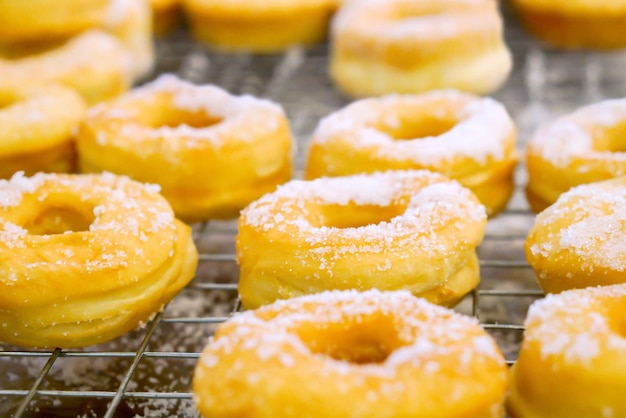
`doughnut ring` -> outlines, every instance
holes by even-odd
[[[528,183],[526,189],[527,198],[533,211],[539,212],[555,202],[560,195],[574,186],[626,175],[626,160],[623,156],[623,138],[626,127],[626,99],[615,99],[587,106],[543,126],[529,140],[526,147],[526,162],[528,173]]]
[[[431,92],[419,95],[394,95],[357,101],[323,119],[312,136],[305,168],[305,178],[310,179],[325,176],[335,176],[387,170],[426,169],[441,173],[472,190],[487,209],[488,215],[493,216],[505,207],[514,189],[513,174],[518,159],[515,145],[516,129],[505,108],[496,101],[450,90]]]
[[[626,403],[623,396],[626,391],[626,380],[623,372],[626,368],[626,340],[624,336],[624,307],[626,303],[626,284],[609,286],[570,290],[556,295],[549,295],[531,305],[525,324],[525,332],[518,359],[512,370],[512,385],[507,404],[507,411],[512,418],[535,417],[567,418],[574,417],[626,417]]]
[[[40,171],[53,172],[73,172],[76,164],[76,155],[74,141],[75,132],[87,109],[81,97],[71,89],[58,86],[47,86],[49,87],[22,90],[14,89],[7,90],[0,88],[0,178],[9,178],[18,171],[24,171],[28,176]]]
[[[478,94],[487,94],[497,89],[506,79],[512,67],[511,55],[503,39],[503,22],[498,10],[498,2],[490,0],[360,0],[348,2],[340,8],[331,25],[330,75],[337,87],[347,95],[355,97],[379,96],[391,93],[420,93],[432,90],[451,88]]]
[[[290,179],[292,171],[291,136],[287,119],[281,107],[268,101],[246,96],[236,97],[215,86],[196,86],[172,76],[166,75],[117,99],[93,108],[83,123],[78,136],[79,165],[81,170],[87,172],[107,171],[127,175],[139,181],[159,184],[178,217],[189,222],[208,219],[236,217],[245,205]]]
[[[361,293],[354,291],[334,291],[282,301],[237,315],[219,326],[215,336],[202,353],[194,373],[193,386],[197,407],[204,416],[222,418],[238,416],[257,417],[295,416],[304,418],[325,417],[397,418],[408,417],[453,417],[494,418],[503,416],[503,404],[509,378],[504,358],[492,338],[470,318],[411,296],[408,291],[382,292],[372,290]]]
[[[295,1],[273,0],[258,1],[252,0],[182,0],[194,37],[213,48],[224,51],[237,52],[275,53],[296,45],[308,45],[322,42],[326,37],[328,22],[337,5],[335,0],[301,0]]]
[[[406,170],[303,181],[295,179],[252,203],[241,212],[236,240],[237,260],[240,266],[239,292],[243,306],[252,309],[276,300],[336,289],[352,289],[409,290],[414,294],[441,305],[454,305],[476,286],[479,280],[479,272],[475,249],[483,237],[486,220],[485,209],[470,191],[437,173]]]
[[[626,248],[622,245],[626,227],[626,176],[613,179],[577,186],[560,196],[556,203],[537,215],[535,222],[528,235],[525,244],[526,259],[535,272],[539,283],[545,292],[557,293],[567,289],[601,285],[607,285],[626,282]]]
[[[89,105],[114,97],[127,90],[132,82],[133,72],[129,54],[125,47],[114,37],[108,33],[93,30],[85,32],[65,42],[48,47],[35,53],[16,57],[4,57],[0,55],[0,89],[9,89],[18,86],[43,86],[53,83],[61,84],[72,88],[81,94]]]
[[[175,219],[171,209],[156,187],[143,185],[126,178],[108,174],[98,175],[38,174],[28,179],[19,173],[8,180],[0,180],[0,325],[0,340],[21,346],[49,348],[55,347],[70,348],[102,343],[117,337],[145,323],[193,278],[198,258],[189,227]]]

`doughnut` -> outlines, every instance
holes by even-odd
[[[507,78],[512,66],[511,55],[503,40],[503,22],[498,10],[498,2],[491,0],[354,0],[347,2],[340,8],[331,25],[330,75],[338,89],[349,96],[358,97],[378,96],[393,93],[416,93],[445,88],[453,88],[472,93],[487,94],[497,89]]]
[[[189,222],[216,218],[235,218],[244,206],[267,192],[273,191],[277,185],[290,179],[292,171],[291,135],[287,119],[281,107],[268,101],[246,96],[234,96],[215,86],[196,86],[169,75],[164,75],[155,81],[107,103],[92,108],[82,124],[77,138],[80,169],[85,172],[107,171],[127,175],[139,181],[159,184],[178,217]]]
[[[528,141],[526,147],[526,162],[528,173],[528,182],[526,188],[526,195],[533,211],[539,212],[556,201],[561,194],[574,186],[626,175],[626,160],[622,152],[626,149],[623,144],[623,138],[626,133],[626,99],[614,99],[583,107],[573,113],[560,118],[539,128]]]
[[[626,23],[626,0],[605,0],[601,1],[585,0],[510,0],[525,26],[535,37],[555,46],[568,49],[588,48],[593,49],[618,49],[626,47],[626,33],[623,28]]]
[[[153,68],[155,59],[153,43],[152,16],[149,3],[145,0],[111,0],[107,21],[105,23],[105,28],[119,39],[128,50],[132,57],[132,69],[133,77],[136,81],[147,75]]]
[[[150,4],[152,12],[152,24],[154,32],[159,35],[169,32],[178,25],[181,17],[180,14],[180,0],[150,0]]]
[[[279,52],[294,45],[308,45],[322,42],[326,38],[327,26],[331,16],[336,7],[336,0],[268,0],[264,1],[246,0],[183,0],[183,4],[193,36],[198,40],[213,48],[224,51],[237,52],[272,53]]]
[[[512,370],[511,392],[507,402],[507,409],[511,418],[534,417],[566,418],[577,417],[626,417],[626,403],[623,398],[626,391],[626,380],[623,373],[626,368],[626,347],[624,311],[626,304],[626,284],[571,290],[555,295],[549,295],[531,305],[525,324],[525,332],[518,359]]]
[[[88,31],[59,44],[47,45],[44,49],[24,55],[7,57],[0,54],[0,90],[21,86],[42,85],[57,83],[73,88],[81,94],[88,104],[93,104],[116,96],[128,89],[132,81],[133,69],[128,51],[118,40],[108,33],[95,31]]]
[[[107,12],[110,0],[32,0],[24,1],[2,0],[0,4],[0,43],[17,43],[37,41],[43,39],[72,37],[83,31],[94,27],[100,24]]]
[[[496,101],[450,90],[425,93],[418,95],[390,95],[379,98],[362,99],[324,118],[313,133],[308,152],[304,177],[310,179],[325,176],[339,176],[364,172],[405,169],[426,169],[442,173],[471,189],[486,207],[489,215],[493,216],[505,207],[514,188],[513,173],[518,159],[515,147],[516,129],[505,108]]]
[[[196,367],[193,379],[194,398],[200,413],[207,417],[343,417],[378,418],[427,417],[450,418],[454,417],[491,418],[502,417],[504,399],[509,380],[508,370],[502,354],[494,341],[473,319],[413,297],[407,291],[385,292],[373,290],[361,293],[354,291],[334,291],[277,302],[259,309],[238,314],[219,326],[214,336],[202,353]]]
[[[174,214],[156,186],[146,186],[123,177],[110,174],[96,175],[49,174],[39,173],[29,179],[18,173],[9,180],[0,180],[0,325],[0,341],[23,346],[49,348],[56,347],[69,348],[86,346],[111,340],[145,323],[191,280],[194,275],[198,257],[191,235],[190,228],[174,218]]]
[[[437,304],[451,306],[457,303],[479,283],[479,272],[475,249],[483,238],[486,221],[485,209],[469,190],[437,173],[407,170],[311,180],[293,180],[250,204],[241,212],[236,239],[236,257],[240,267],[239,293],[243,307],[253,309],[276,300],[329,290],[357,289],[406,290]]]
[[[85,103],[77,93],[67,87],[50,86],[39,89],[18,88],[8,89],[0,89],[0,178],[10,178],[16,171],[24,171],[28,176],[40,171],[55,172],[69,172],[74,170],[76,157],[74,141],[75,132],[87,110]]]
[[[527,237],[525,244],[526,258],[536,274],[540,285],[546,292],[557,293],[568,289],[622,283],[626,282],[626,249],[623,244],[626,227],[626,176],[613,179],[577,186],[560,196],[556,203],[539,214]]]

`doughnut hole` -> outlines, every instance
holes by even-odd
[[[383,363],[397,349],[405,345],[394,325],[393,318],[377,315],[376,316],[351,318],[343,322],[333,322],[329,324],[310,324],[302,325],[296,332],[300,338],[312,353],[327,356],[335,360],[359,365]]]
[[[616,152],[626,152],[626,121],[622,122],[608,128],[597,128],[597,131],[593,133],[597,150],[601,151]]]
[[[389,123],[390,119],[388,121],[382,120],[374,127],[384,133],[399,141],[406,140],[412,140],[430,137],[437,137],[451,130],[454,126],[458,124],[458,120],[450,116],[439,117],[435,115],[425,114],[412,114],[407,117],[401,118],[395,123]]]
[[[177,108],[174,106],[156,102],[154,103],[146,103],[144,109],[138,113],[138,122],[145,126],[156,129],[165,127],[174,128],[184,125],[193,128],[206,128],[220,123],[223,119],[206,113],[205,111],[191,111]],[[135,111],[129,108],[129,113]],[[135,106],[141,106],[140,104],[134,103]]]
[[[407,203],[399,202],[395,202],[385,206],[373,205],[358,205],[352,202],[347,205],[331,204],[321,205],[319,208],[319,215],[315,226],[319,227],[350,228],[355,228],[370,225],[375,225],[384,222],[388,222],[395,217],[401,215],[406,209]]]
[[[32,219],[27,222],[24,227],[31,235],[50,235],[63,234],[69,232],[73,232],[88,231],[95,218],[93,206],[83,204],[79,205],[64,204],[60,202],[47,202],[43,201],[41,208]]]

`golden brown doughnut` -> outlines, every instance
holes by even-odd
[[[215,336],[202,353],[194,374],[193,387],[196,403],[201,413],[208,417],[296,417],[305,418],[330,417],[389,418],[422,417],[450,418],[454,417],[499,418],[503,416],[503,403],[509,378],[504,358],[493,339],[470,318],[411,296],[408,292],[381,292],[372,290],[362,293],[354,291],[334,291],[287,300],[237,315],[219,326]]]
[[[86,175],[38,174],[28,179],[18,173],[10,181],[0,180],[0,325],[0,340],[13,344],[32,347],[79,347],[104,342],[117,337],[146,322],[192,279],[198,258],[189,227],[174,218],[173,212],[155,186],[147,186],[112,174]]]
[[[406,170],[303,181],[294,180],[255,201],[241,212],[236,240],[237,260],[240,265],[239,293],[244,307],[253,308],[281,299],[336,289],[353,289],[408,290],[437,304],[454,305],[479,283],[479,272],[475,249],[482,239],[486,222],[485,209],[469,190],[437,173]]]
[[[330,75],[338,88],[348,95],[357,97],[378,96],[390,93],[416,93],[445,88],[452,88],[473,93],[484,94],[494,91],[505,81],[512,67],[512,59],[503,39],[503,22],[498,10],[498,2],[493,0],[352,0],[345,3],[334,18],[331,27]]]
[[[166,75],[117,99],[93,108],[83,123],[78,136],[79,166],[85,172],[108,171],[129,176],[139,181],[159,184],[178,217],[188,221],[236,217],[241,209],[250,202],[291,178],[292,169],[291,136],[287,119],[281,107],[268,101],[246,96],[234,96],[215,86],[195,86],[170,75]]]
[[[615,49],[626,47],[626,33],[624,29],[626,22],[626,0],[512,0],[511,1],[528,30],[536,37],[559,47],[574,49],[578,48]]]
[[[265,53],[279,52],[291,46],[301,44],[305,45],[319,43],[325,39],[329,19],[336,6],[336,0],[267,0],[263,1],[247,0],[183,0],[184,8],[194,37],[212,47],[220,50]]]
[[[556,295],[549,295],[531,306],[525,324],[524,338],[517,361],[512,370],[512,385],[507,404],[507,409],[511,418],[561,418],[626,417],[626,380],[623,373],[626,368],[626,346],[624,313],[626,305],[626,284],[612,286],[572,290]]]
[[[0,89],[0,178],[10,178],[16,171],[24,171],[28,176],[40,171],[55,172],[70,172],[75,169],[76,157],[74,141],[76,131],[87,110],[85,103],[77,93],[66,87],[50,86],[45,88]]]
[[[0,43],[16,43],[38,41],[42,39],[72,37],[83,31],[97,26],[101,24],[111,0],[29,0],[25,1],[13,0],[0,0]]]
[[[0,53],[0,89],[9,89],[18,86],[43,86],[53,83],[57,83],[73,88],[81,94],[89,105],[114,97],[128,89],[132,81],[134,71],[128,51],[114,36],[101,31],[88,31],[59,44],[46,45],[44,49],[24,55],[4,57]]]
[[[539,214],[526,239],[525,247],[527,260],[536,273],[540,286],[547,292],[556,293],[567,289],[601,285],[606,285],[626,282],[626,248],[623,243],[626,232],[626,176],[614,179],[577,186],[560,196],[556,203]]]
[[[312,136],[305,169],[305,177],[309,179],[325,176],[337,176],[394,169],[426,169],[442,173],[471,189],[486,207],[490,217],[504,209],[514,188],[513,175],[517,160],[517,153],[515,147],[516,129],[505,108],[494,100],[449,90],[431,92],[419,95],[394,95],[357,101],[323,119]]]
[[[626,99],[615,99],[587,106],[543,126],[527,141],[526,152],[526,162],[528,173],[528,181],[526,192],[530,206],[535,212],[539,212],[556,201],[559,196],[573,186],[611,178],[626,175],[626,160],[623,153],[624,149],[623,140],[626,130]]]

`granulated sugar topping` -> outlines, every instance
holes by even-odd
[[[295,180],[279,187],[276,192],[264,196],[244,209],[239,220],[240,232],[237,238],[240,250],[245,251],[248,245],[282,246],[286,242],[295,244],[293,257],[318,265],[321,272],[333,276],[333,269],[337,263],[358,262],[359,258],[367,254],[389,254],[375,267],[381,271],[393,269],[395,263],[403,264],[407,258],[443,260],[442,272],[449,270],[459,257],[467,257],[482,239],[486,218],[485,208],[473,196],[469,190],[438,174],[426,171],[390,171],[378,173],[302,181]],[[336,219],[349,217],[349,210],[358,210],[359,206],[387,207],[392,204],[397,205],[401,212],[392,217],[360,226],[339,227],[323,224],[323,210],[336,211]],[[256,242],[247,244],[244,234],[253,229]],[[347,206],[351,207],[343,214],[341,206]]]
[[[242,214],[241,223],[266,230],[273,229],[287,231],[294,227],[301,232],[321,236],[330,233],[338,233],[340,229],[345,233],[359,235],[363,238],[385,238],[405,234],[407,230],[400,227],[414,226],[410,231],[418,230],[423,233],[442,223],[482,222],[486,219],[485,208],[471,197],[471,192],[457,183],[435,173],[416,170],[418,171],[392,171],[332,178],[322,178],[310,181],[293,180],[279,187],[276,192],[266,195],[246,208]],[[355,228],[339,228],[314,225],[315,207],[325,205],[371,205],[385,207],[402,200],[406,201],[406,210],[389,221]]]
[[[313,135],[312,145],[321,144],[329,147],[333,144],[347,143],[351,148],[367,150],[376,158],[397,161],[409,161],[425,167],[466,157],[483,165],[490,159],[512,158],[505,153],[513,151],[511,145],[514,138],[515,128],[508,114],[503,106],[490,98],[481,98],[450,90],[444,90],[418,95],[392,95],[379,98],[360,100],[337,112],[330,115],[322,120]],[[452,129],[437,136],[398,141],[388,134],[376,128],[380,121],[380,115],[393,113],[395,108],[422,108],[431,101],[433,106],[440,106],[443,114],[452,110],[458,122]]]
[[[556,245],[563,250],[571,252],[579,256],[582,269],[590,271],[596,266],[622,272],[626,270],[626,242],[624,238],[626,231],[626,179],[617,179],[575,187],[561,196],[555,204],[538,216],[535,228],[546,228],[552,225],[562,225],[561,229],[557,231],[557,235],[546,236],[546,241],[538,242],[529,248],[534,254],[550,254]]]
[[[168,157],[174,158],[173,153],[182,150],[220,147],[237,142],[251,143],[269,135],[273,135],[287,123],[284,111],[278,104],[251,96],[234,96],[219,87],[211,85],[195,85],[180,79],[173,75],[162,75],[154,81],[137,88],[115,100],[92,108],[89,112],[88,122],[100,130],[95,139],[99,145],[114,143],[116,147],[129,147],[143,142],[152,143],[164,140],[169,153]],[[204,113],[209,121],[206,126],[190,126],[190,122],[183,119],[176,126],[160,125],[158,120],[154,121],[155,125],[144,124],[145,112],[166,113],[167,109],[160,108],[165,107],[193,113],[199,112]],[[156,100],[156,95],[164,93],[171,97],[165,100]]]
[[[219,87],[212,85],[195,85],[170,74],[160,75],[156,80],[135,90],[133,94],[150,94],[154,92],[167,92],[173,94],[173,103],[177,108],[194,112],[201,110],[212,116],[225,119],[248,111],[261,110],[270,111],[285,114],[279,105],[268,100],[257,98],[249,95],[235,96]]]
[[[626,163],[626,153],[597,150],[597,138],[593,136],[596,131],[608,129],[626,121],[626,99],[610,100],[584,107],[569,115],[563,117],[540,128],[531,138],[528,143],[528,153],[537,155],[550,162],[557,167],[566,168],[575,161],[616,161]]]
[[[247,311],[232,318],[227,324],[228,332],[222,336],[218,330],[216,339],[210,343],[209,350],[204,352],[202,360],[207,367],[212,368],[218,365],[222,356],[252,354],[260,362],[278,361],[285,367],[297,367],[301,362],[312,361],[321,362],[320,375],[343,375],[354,373],[377,378],[386,381],[395,379],[399,370],[410,366],[423,375],[439,372],[456,376],[467,376],[471,370],[486,364],[498,364],[504,368],[504,360],[494,341],[480,328],[475,320],[417,298],[405,291],[387,292],[370,290],[365,292],[349,291],[331,291],[277,302],[254,311]],[[371,334],[368,338],[385,346],[388,333],[383,333],[375,324],[384,317],[393,328],[391,332],[400,342],[400,347],[395,348],[382,362],[361,364],[335,359],[325,354],[312,352],[310,347],[298,335],[298,329],[316,329],[321,333],[331,324],[343,326],[348,334],[352,326],[358,324],[360,330]]]
[[[375,38],[379,43],[404,41],[408,43],[412,41],[441,39],[462,37],[466,33],[475,33],[501,31],[502,27],[502,20],[497,11],[496,4],[487,0],[441,0],[437,2],[438,9],[432,7],[430,13],[420,13],[420,6],[414,6],[415,16],[410,15],[410,1],[407,6],[401,2],[393,2],[386,0],[363,0],[358,2],[347,3],[340,11],[332,24],[332,31],[336,33],[349,32],[358,36]]]
[[[536,302],[531,306],[525,324],[526,329],[525,336],[527,343],[536,343],[540,346],[542,358],[555,356],[568,363],[591,367],[592,361],[610,350],[615,350],[626,356],[626,337],[616,331],[611,324],[616,322],[611,318],[611,313],[616,305],[623,306],[626,299],[626,284],[610,286],[572,290],[554,295],[548,295],[543,299]],[[624,320],[620,318],[618,322]]]
[[[147,262],[153,257],[166,256],[176,244],[176,226],[173,211],[164,198],[157,193],[159,186],[143,185],[128,178],[107,173],[96,175],[37,174],[30,178],[25,177],[20,172],[8,180],[0,180],[0,247],[13,252],[13,258],[6,261],[10,265],[20,265],[22,270],[33,271],[40,268],[48,272],[54,263],[39,254],[42,246],[59,256],[54,269],[71,266],[89,271],[107,269]],[[66,209],[70,212],[92,213],[93,218],[84,230],[53,233],[31,234],[20,223],[24,216],[23,203],[30,210],[37,207],[42,213],[32,213],[28,219],[37,219],[45,214],[48,207]],[[152,246],[150,252],[141,258],[131,256],[139,243]],[[142,269],[149,271],[160,266],[154,265]]]
[[[16,172],[9,181],[0,179],[0,208],[9,208],[18,206],[20,204],[25,193],[33,193],[36,189],[40,187],[44,180],[44,176],[38,175],[32,178],[25,177],[23,172]]]

